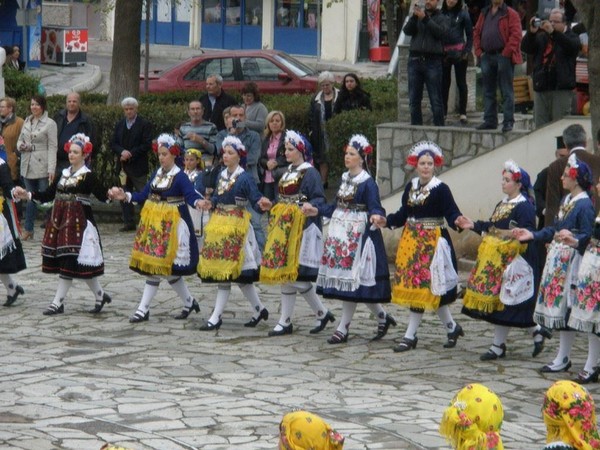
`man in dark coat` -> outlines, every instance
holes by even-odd
[[[212,74],[207,77],[206,84],[207,93],[201,96],[200,99],[204,109],[203,119],[216,125],[218,131],[224,130],[226,128],[223,117],[223,112],[225,108],[236,104],[236,100],[222,89],[223,79],[219,74]]]

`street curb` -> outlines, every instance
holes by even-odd
[[[93,89],[99,85],[102,78],[102,74],[99,66],[87,64],[92,70],[90,77],[86,80],[80,83],[74,85],[70,88],[65,90],[64,92],[60,92],[63,96],[71,92],[80,92],[89,91]]]

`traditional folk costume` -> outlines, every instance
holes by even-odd
[[[0,280],[4,285],[7,291],[7,299],[3,306],[10,306],[15,303],[19,295],[24,294],[24,290],[21,286],[17,284],[12,275],[26,268],[25,258],[20,238],[20,233],[16,210],[12,195],[13,185],[10,169],[8,165],[4,159],[0,158],[0,202],[2,206],[2,215],[0,215]]]
[[[196,191],[186,175],[175,163],[170,170],[166,171],[161,167],[154,174],[141,192],[126,193],[126,201],[133,203],[144,203],[136,233],[129,265],[130,269],[147,277],[141,301],[130,322],[134,323],[148,320],[150,304],[156,294],[162,278],[166,278],[168,282],[181,299],[184,306],[182,312],[174,319],[186,319],[192,310],[199,312],[199,305],[191,294],[182,276],[194,274],[198,259],[198,247],[191,218],[187,205],[194,205],[202,198]],[[172,155],[178,156],[181,150],[171,135],[163,134],[158,137],[155,152],[161,147],[167,148]]]
[[[32,193],[32,200],[40,202],[46,202],[55,199],[50,215],[47,220],[42,245],[42,272],[59,275],[59,284],[53,301],[44,312],[45,316],[64,313],[64,301],[74,278],[84,279],[95,296],[96,302],[90,313],[99,313],[105,304],[112,300],[99,284],[98,277],[104,274],[104,262],[100,238],[91,208],[90,197],[92,193],[101,201],[106,200],[106,193],[101,189],[90,169],[84,165],[75,171],[72,166],[63,170],[59,179],[46,192]],[[69,151],[72,145],[78,146],[86,157],[91,154],[92,146],[88,137],[82,134],[75,134],[65,145],[65,151]]]
[[[448,340],[444,347],[449,348],[454,347],[459,336],[464,335],[462,327],[455,322],[448,307],[457,298],[457,264],[454,250],[445,222],[455,230],[455,221],[461,214],[448,186],[434,175],[427,184],[422,186],[418,177],[413,178],[407,185],[402,197],[402,206],[398,211],[387,216],[387,227],[404,227],[397,252],[395,280],[392,290],[392,302],[410,308],[409,326],[403,339],[393,350],[403,352],[416,347],[417,340],[416,333],[425,310],[436,311],[447,331]],[[444,164],[441,149],[434,142],[423,141],[414,145],[409,152],[408,163],[416,168],[420,158],[426,155],[433,157],[436,168]]]
[[[306,411],[299,410],[286,414],[283,418],[279,426],[280,436],[279,448],[294,450],[310,449],[329,450],[342,450],[345,438],[335,430],[331,426],[318,416]]]
[[[557,218],[553,226],[549,226],[533,233],[534,241],[550,242],[540,284],[534,316],[534,320],[539,324],[550,329],[560,330],[560,343],[558,355],[552,363],[541,368],[542,372],[554,372],[566,370],[571,366],[570,355],[576,333],[567,326],[574,301],[572,285],[576,283],[581,258],[592,235],[595,211],[591,200],[587,192],[592,182],[592,175],[589,166],[572,155],[568,158],[567,169],[570,178],[575,179],[583,191],[576,195],[568,194],[561,204]],[[569,230],[578,242],[576,249],[556,239],[561,230]],[[595,345],[596,339],[591,339],[589,345]]]
[[[535,308],[536,288],[539,282],[537,255],[537,247],[536,243],[523,244],[512,237],[510,228],[517,227],[535,231],[536,227],[535,205],[530,201],[529,192],[531,185],[529,174],[510,159],[505,163],[503,175],[509,177],[513,182],[521,184],[521,193],[511,199],[507,197],[497,204],[489,221],[475,221],[473,231],[484,236],[479,248],[476,264],[469,277],[463,301],[463,313],[473,318],[486,321],[495,325],[492,348],[481,356],[481,360],[490,360],[505,356],[509,327],[530,328],[535,338],[533,356],[537,356],[542,349],[544,336],[533,320],[533,312]],[[506,278],[505,274],[510,265],[524,267],[522,271],[514,276],[522,276],[527,278],[520,295],[511,302],[512,298],[501,300],[501,290],[513,281]]]
[[[197,272],[203,283],[219,283],[214,311],[208,321],[200,330],[207,331],[219,329],[222,324],[222,314],[229,298],[232,282],[237,283],[252,307],[253,317],[245,326],[254,326],[261,318],[268,319],[268,312],[261,302],[253,282],[258,281],[258,272],[261,256],[250,221],[251,215],[247,208],[248,203],[259,211],[258,202],[262,197],[252,176],[244,170],[246,150],[244,146],[238,138],[229,135],[223,140],[222,149],[231,146],[239,155],[241,164],[231,174],[227,168],[221,170],[216,188],[210,199],[214,208],[205,229],[205,238],[198,265]]]
[[[324,297],[342,300],[342,317],[335,334],[328,340],[331,345],[347,341],[349,327],[358,303],[365,303],[378,320],[378,331],[373,340],[378,340],[385,336],[390,325],[396,325],[396,320],[382,309],[381,303],[389,303],[391,298],[390,277],[383,238],[380,230],[371,226],[369,220],[372,215],[385,216],[385,211],[380,202],[378,185],[365,169],[353,177],[346,171],[342,176],[342,182],[338,190],[335,203],[318,205],[319,215],[331,218],[328,235],[325,241],[317,282],[317,293]],[[353,135],[349,142],[347,148],[355,149],[362,158],[363,167],[368,167],[368,158],[373,149],[363,135]]]
[[[304,162],[296,166],[291,165],[278,181],[278,203],[272,208],[269,229],[261,266],[261,283],[281,284],[281,315],[277,325],[268,335],[275,336],[293,333],[292,319],[297,293],[301,294],[316,315],[317,325],[310,332],[314,334],[322,331],[328,322],[334,320],[333,316],[322,303],[316,293],[313,283],[317,277],[322,251],[321,218],[306,218],[299,207],[302,202],[310,202],[314,207],[325,203],[325,196],[319,172],[310,164],[312,149],[304,136],[292,130],[287,130],[285,138],[286,146],[292,146],[303,154]]]
[[[194,207],[188,206],[188,209],[192,220],[194,232],[195,233],[199,249],[201,249],[204,235],[204,229],[208,221],[209,216],[207,212],[199,210]],[[204,196],[206,191],[203,180],[203,172],[200,167],[190,171],[184,170],[185,173],[194,186],[196,192],[203,196]],[[187,149],[185,154],[189,153],[193,154],[198,160],[203,167],[202,153],[196,149]]]

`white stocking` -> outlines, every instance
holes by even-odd
[[[10,274],[0,274],[0,280],[3,284],[5,287],[7,291],[7,295],[10,296],[14,295],[16,292],[16,287],[17,285]]]
[[[285,327],[291,324],[291,320],[294,310],[296,298],[296,289],[290,284],[285,284],[281,286],[281,315],[277,325],[274,329],[274,331],[281,331]]]
[[[379,324],[385,324],[386,322],[386,317],[387,315],[381,304],[377,303],[377,304],[368,303],[367,306],[374,316],[376,317]]]
[[[72,284],[72,278],[65,278],[59,275],[59,280],[57,290],[54,298],[52,303],[59,308],[63,303],[65,298]]]
[[[89,279],[85,279],[85,281],[88,286],[93,293],[95,297],[96,303],[101,303],[103,296],[104,292],[101,286],[97,277],[96,277]]]
[[[410,311],[409,316],[409,322],[408,327],[405,333],[405,337],[412,340],[415,338],[416,334],[421,322],[424,313],[414,312],[416,311]]]
[[[311,282],[296,282],[292,284],[297,288],[297,290],[302,296],[316,315],[317,320],[323,318],[328,311],[316,293],[314,286]]]
[[[344,301],[342,303],[342,314],[337,330],[347,336],[349,329],[349,327],[356,309],[357,307],[357,303]]]
[[[159,286],[160,282],[160,278],[156,277],[147,277],[142,296],[140,303],[138,306],[137,311],[141,312],[144,316],[149,310],[151,301],[155,296]]]
[[[574,331],[560,331],[559,351],[558,354],[554,360],[551,365],[555,367],[561,366],[565,364],[565,362],[569,360],[572,348],[574,343],[576,332]]]
[[[260,312],[264,307],[259,298],[256,288],[253,284],[238,284],[239,287],[243,294],[249,302],[251,306],[253,314],[252,318],[258,318]]]
[[[222,314],[228,301],[230,295],[231,289],[231,283],[227,284],[219,284],[216,299],[215,306],[209,321],[212,325],[216,325],[221,319]]]
[[[598,359],[600,356],[600,338],[593,333],[588,333],[588,355],[586,363],[584,369],[588,374],[593,372],[598,365]]]
[[[171,276],[167,278],[168,282],[173,289],[181,299],[185,308],[191,309],[193,300],[193,297],[190,292],[183,278],[180,277]]]
[[[444,305],[439,307],[437,311],[438,316],[442,322],[447,333],[450,333],[454,331],[456,326],[456,322],[453,319],[448,305]]]
[[[504,326],[500,325],[495,325],[494,330],[494,334],[493,343],[496,347],[500,347],[501,345],[506,343],[506,340],[510,330],[509,327]]]

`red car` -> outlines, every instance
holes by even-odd
[[[211,51],[188,59],[170,68],[156,74],[150,75],[148,82],[148,92],[165,92],[179,90],[192,90],[200,92],[205,91],[205,79],[212,74],[220,74],[223,78],[223,89],[228,92],[239,92],[246,82],[251,81],[256,83],[260,92],[264,94],[295,93],[315,93],[317,86],[317,73],[312,69],[284,52],[273,50],[235,50],[231,51]],[[140,92],[144,92],[144,77],[140,75]]]

